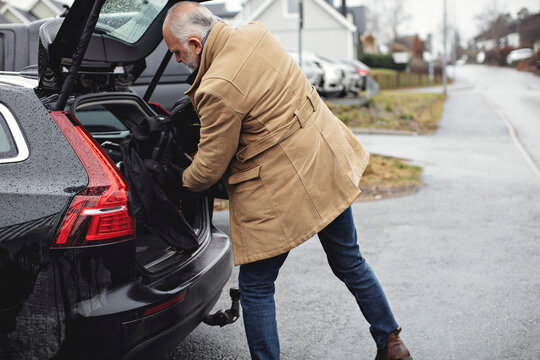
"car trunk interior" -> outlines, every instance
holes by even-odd
[[[127,93],[101,93],[80,96],[71,104],[69,109],[101,145],[117,166],[122,170],[122,157],[119,145],[144,118],[157,115],[137,94]],[[193,255],[193,251],[184,251],[173,248],[158,235],[143,224],[137,223],[136,247],[137,261],[140,270],[147,275],[153,275],[165,272],[173,266],[177,267],[180,263],[188,260]],[[210,205],[207,197],[186,193],[182,200],[181,211],[196,235],[201,248],[210,236]]]

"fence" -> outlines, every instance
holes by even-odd
[[[386,73],[372,74],[373,80],[378,83],[381,89],[389,89],[405,87],[411,87],[428,86],[442,82],[442,76],[436,72],[433,77],[433,81],[429,80],[429,75],[424,73],[417,73],[397,71],[392,72]]]

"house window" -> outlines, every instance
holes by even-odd
[[[30,12],[38,18],[41,19],[52,17],[54,17],[57,15],[53,10],[43,3],[38,1],[30,11]]]
[[[23,23],[23,22],[18,15],[9,9],[7,9],[2,15],[5,19],[12,23]]]
[[[298,16],[299,8],[299,1],[297,0],[284,0],[285,2],[286,15],[293,16]]]

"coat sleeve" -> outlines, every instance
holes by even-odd
[[[182,179],[184,187],[192,191],[197,192],[203,191],[219,181],[225,172],[232,158],[236,153],[238,145],[242,122],[242,118],[236,113],[231,105],[227,100],[212,92],[208,91],[197,95],[196,103],[201,124],[200,137],[200,141],[198,147],[198,151],[192,163],[183,173]]]

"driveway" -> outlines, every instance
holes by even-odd
[[[466,66],[457,69],[457,81],[450,89],[439,130],[431,136],[358,135],[371,152],[407,158],[424,168],[424,186],[416,195],[373,202],[354,203],[353,207],[359,236],[360,248],[382,283],[398,321],[404,328],[402,335],[415,359],[540,359],[540,179],[533,168],[539,164],[540,94],[540,78],[513,70],[478,66]],[[292,251],[283,268],[276,284],[277,313],[283,359],[374,359],[375,348],[366,323],[348,291],[332,274],[316,237]],[[166,359],[249,359],[241,321],[221,329],[201,325],[181,344],[167,355]],[[215,221],[218,226],[228,227],[226,213],[218,212]],[[224,295],[216,307],[226,307],[229,301]],[[508,124],[518,132],[514,140],[510,134]],[[229,284],[236,285],[237,268]]]

